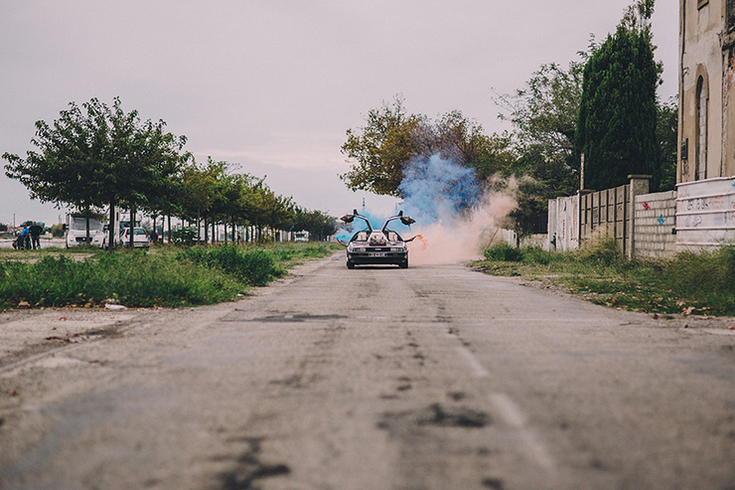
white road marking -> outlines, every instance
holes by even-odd
[[[525,428],[525,418],[516,404],[504,393],[493,393],[489,395],[490,401],[502,418],[505,424],[513,428],[520,429]]]
[[[463,347],[458,347],[457,350],[461,356],[465,359],[471,368],[475,377],[485,377],[489,376],[489,373],[469,350]]]
[[[556,476],[555,463],[533,430],[526,426],[526,418],[521,409],[505,393],[491,393],[488,398],[505,425],[517,431],[520,439],[529,456],[534,459],[539,466],[545,470],[550,477]],[[489,377],[489,372],[466,347],[457,347],[457,351],[467,362],[475,377]]]
[[[550,474],[555,474],[555,463],[531,428],[526,427],[525,416],[519,407],[504,393],[493,393],[488,396],[489,400],[506,425],[517,430],[530,456],[534,458],[538,464]]]

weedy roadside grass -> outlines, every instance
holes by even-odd
[[[109,253],[92,248],[64,250],[18,251],[0,254],[0,310],[21,307],[59,307],[63,306],[94,307],[102,306],[111,300],[129,307],[174,307],[213,304],[233,300],[253,287],[262,286],[286,274],[288,269],[308,259],[326,256],[334,249],[330,244],[314,243],[285,244],[262,246],[244,246],[228,245],[185,247],[162,246],[149,250],[121,250]]]
[[[696,253],[684,252],[669,260],[629,260],[623,256],[613,239],[606,238],[588,243],[581,250],[570,252],[551,252],[535,247],[517,249],[506,245],[494,246],[484,251],[485,259],[471,264],[489,274],[509,276],[520,276],[560,288],[595,303],[626,310],[666,315],[681,314],[689,315],[730,316],[735,315],[735,246],[726,246],[716,251]]]

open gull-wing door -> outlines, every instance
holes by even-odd
[[[409,226],[415,222],[415,220],[408,216],[403,215],[402,209],[398,214],[398,215],[388,218],[383,226],[382,230],[385,234],[385,232],[389,223],[394,220],[399,219],[404,225]]]
[[[352,214],[348,214],[341,217],[340,220],[347,224],[351,223],[357,218],[362,219],[366,224],[369,232],[372,232],[373,230],[368,219],[364,216],[361,215],[354,209]]]

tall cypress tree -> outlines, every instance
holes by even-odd
[[[630,7],[614,35],[609,35],[605,42],[595,50],[585,66],[582,95],[575,138],[577,152],[584,154],[584,176],[586,188],[599,190],[626,184],[628,174],[652,174],[651,189],[657,191],[660,180],[660,157],[656,134],[657,107],[656,92],[662,67],[654,61],[650,17],[653,12],[653,0],[640,0]]]

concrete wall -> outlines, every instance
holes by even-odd
[[[735,178],[731,177],[677,184],[678,195],[676,204],[677,250],[710,250],[726,244],[735,244]]]
[[[496,233],[494,240],[494,242],[499,242],[507,244],[513,247],[518,247],[519,245],[518,235],[515,231],[508,229],[499,229]]]
[[[630,248],[625,250],[629,257],[650,258],[670,258],[680,251],[712,250],[722,246],[735,244],[735,177],[723,177],[677,184],[677,191],[648,194],[635,194],[636,183],[631,179],[632,218],[628,237]],[[581,241],[595,236],[607,234],[612,235],[614,229],[619,227],[616,209],[621,205],[603,192],[599,196],[608,196],[609,205],[605,206],[602,198],[586,197],[597,203],[596,214],[586,210],[595,226],[580,225],[579,220],[581,205],[579,195],[549,201],[549,242],[551,250],[565,251],[577,249]]]
[[[553,250],[562,251],[576,250],[579,246],[579,195],[567,197],[562,197],[549,201],[549,222],[548,224],[549,248]]]
[[[630,248],[628,224],[630,220],[630,186],[626,185],[595,192],[583,193],[580,198],[580,240],[582,244],[587,240],[608,236],[615,239],[624,254]]]
[[[519,241],[519,247],[538,247],[544,250],[549,250],[549,243],[548,234],[534,234],[523,237]]]
[[[647,194],[635,196],[634,211],[634,256],[641,258],[671,258],[677,253],[676,216],[676,204],[677,194],[675,190],[661,193]]]
[[[634,219],[632,203],[636,196],[648,193],[648,183],[651,176],[637,175],[629,175],[629,184],[614,188],[596,192],[583,192],[574,196],[557,198],[548,202],[548,241],[550,250],[566,251],[578,249],[581,243],[585,240],[608,235],[614,237],[619,244],[622,252],[629,257],[633,256],[635,248],[634,235]]]

